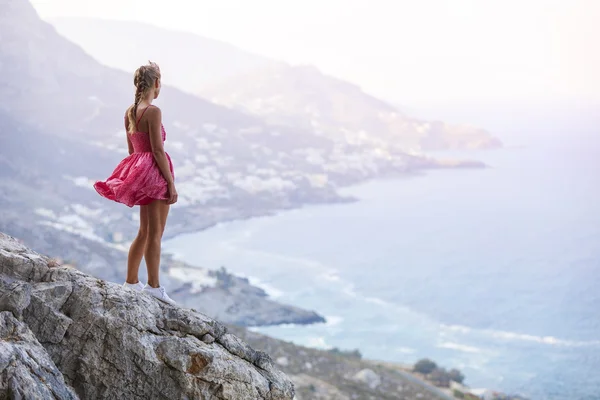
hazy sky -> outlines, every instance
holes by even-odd
[[[531,101],[558,97],[600,100],[600,23],[600,0],[235,0],[117,0],[32,0],[42,18],[61,16],[82,16],[141,21],[164,27],[189,31],[235,44],[245,49],[290,62],[314,64],[327,73],[356,82],[370,92],[407,104],[466,101],[509,100]]]

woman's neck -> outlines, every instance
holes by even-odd
[[[151,105],[152,105],[153,100],[153,96],[148,96],[148,97],[144,99],[138,104],[138,109],[139,107],[143,108],[147,107]]]

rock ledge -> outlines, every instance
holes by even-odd
[[[285,400],[294,398],[294,388],[287,376],[275,368],[271,359],[266,353],[254,350],[237,337],[228,332],[225,326],[193,310],[165,304],[145,294],[123,289],[120,285],[97,279],[70,268],[53,267],[49,259],[27,248],[11,237],[0,233],[0,365],[0,398],[113,399],[252,399]]]

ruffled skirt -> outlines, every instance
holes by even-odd
[[[113,201],[125,204],[130,207],[137,205],[146,205],[155,200],[168,200],[168,187],[166,179],[163,176],[151,152],[140,152],[131,154],[120,162],[109,177],[104,181],[98,181],[93,184],[96,191],[102,196]],[[174,178],[174,171],[170,156],[166,154],[170,169]]]

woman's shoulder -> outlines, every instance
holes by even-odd
[[[161,108],[153,104],[152,104],[148,106],[148,112],[161,112]]]
[[[159,118],[159,120],[162,116],[162,112],[161,109],[157,106],[153,105],[149,105],[145,113],[148,117],[154,119]]]

